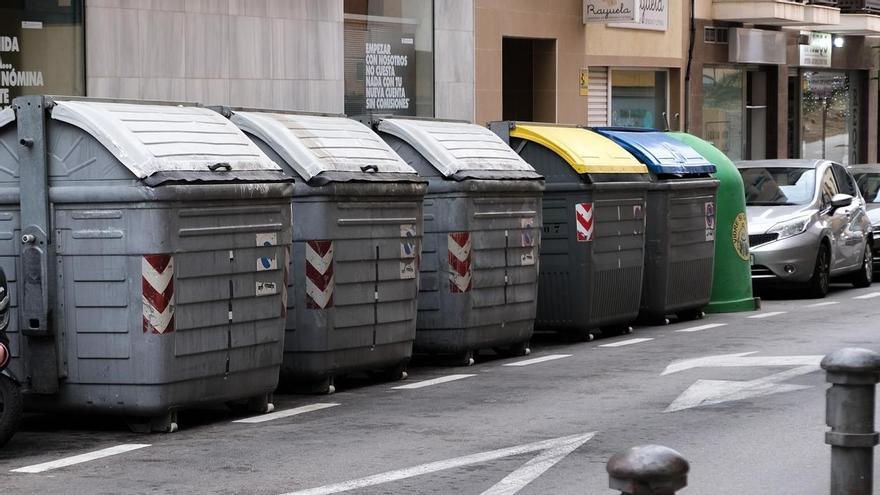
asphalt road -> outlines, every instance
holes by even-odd
[[[241,419],[224,408],[188,412],[180,415],[181,430],[172,434],[136,435],[114,418],[28,416],[24,428],[0,453],[0,492],[5,494],[48,493],[167,494],[212,493],[277,495],[325,487],[303,493],[402,494],[610,494],[604,464],[613,453],[637,444],[656,443],[679,449],[691,463],[690,483],[684,494],[741,495],[792,493],[811,495],[828,494],[829,448],[824,445],[824,377],[815,364],[820,356],[843,346],[857,346],[880,350],[876,319],[880,285],[867,289],[836,288],[826,300],[765,300],[761,312],[707,316],[704,320],[636,329],[635,334],[584,343],[568,343],[544,336],[533,343],[531,357],[505,359],[483,355],[473,367],[443,367],[436,363],[413,366],[406,381],[385,384],[352,379],[331,396],[275,396],[276,412],[296,414],[256,423],[232,422]],[[416,388],[394,389],[452,375],[473,375]],[[86,454],[81,462],[62,467],[44,464]],[[126,451],[91,460],[122,444]],[[505,365],[544,357],[548,359],[523,366]],[[711,357],[698,362],[682,360]]]

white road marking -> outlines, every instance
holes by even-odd
[[[853,299],[862,300],[866,299],[870,299],[878,297],[880,297],[880,292],[874,292],[870,293],[854,297]]]
[[[318,403],[299,407],[251,417],[232,421],[234,423],[255,424],[302,414],[333,407],[341,405],[338,403]]]
[[[699,380],[692,385],[669,405],[664,412],[673,412],[700,406],[711,405],[786,392],[796,391],[811,388],[811,386],[787,384],[779,383],[786,380],[820,370],[819,365],[806,365],[770,375],[766,377],[748,381]]]
[[[715,323],[711,324],[707,324],[699,326],[681,329],[675,330],[675,332],[694,332],[706,330],[714,328],[722,327],[728,325],[725,323]]]
[[[34,474],[70,466],[95,460],[132,451],[152,446],[149,444],[123,444],[93,452],[65,458],[54,461],[33,465],[11,470],[10,472]]]
[[[629,345],[636,344],[649,341],[654,340],[653,338],[635,338],[611,343],[599,345],[598,347],[609,348],[619,347]]]
[[[573,356],[570,354],[552,354],[554,355],[549,355],[521,361],[510,363],[505,364],[502,366],[515,367],[525,366],[569,357]]]
[[[755,319],[759,319],[771,317],[787,313],[787,311],[774,311],[776,312],[771,312],[755,314],[756,315],[747,316],[747,318]]]
[[[839,304],[839,301],[825,301],[821,302],[807,305],[803,306],[806,308],[811,308],[820,307]]]
[[[814,366],[818,367],[823,357],[822,355],[767,356],[750,356],[756,351],[733,354],[708,356],[698,358],[679,360],[668,365],[661,375],[666,375],[700,367],[755,367],[802,366]]]
[[[543,451],[537,456],[527,462],[519,468],[485,491],[480,495],[513,495],[538,478],[551,468],[577,449],[589,439],[582,442],[573,442]]]
[[[594,437],[597,432],[591,432],[585,434],[573,435],[475,454],[440,461],[432,462],[408,468],[400,469],[358,479],[295,492],[290,492],[283,495],[331,495],[357,489],[374,486],[446,470],[492,461],[503,458],[529,453],[538,452],[543,453],[512,474],[516,479],[511,481],[511,490],[516,482],[521,484],[516,490],[498,491],[497,494],[513,494],[537,477],[552,465],[546,465],[564,450],[573,451]]]
[[[416,389],[449,382],[476,376],[475,374],[454,374],[451,375],[408,384],[394,387],[391,389],[399,390]]]

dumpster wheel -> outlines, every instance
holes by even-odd
[[[504,357],[521,357],[530,355],[531,351],[529,341],[525,341],[505,347],[493,347],[493,351],[497,354]]]
[[[453,357],[453,361],[455,365],[460,366],[472,366],[475,362],[475,358],[478,352],[474,350],[468,350],[464,352],[457,354]]]
[[[165,414],[152,417],[131,417],[126,419],[126,423],[129,429],[134,433],[173,433],[178,431],[178,415],[176,410],[172,410]]]

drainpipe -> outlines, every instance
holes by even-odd
[[[684,132],[690,132],[689,102],[691,70],[693,58],[693,54],[695,43],[695,0],[690,0],[689,25],[689,41],[685,77],[684,100]]]

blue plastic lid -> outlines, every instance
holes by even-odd
[[[666,174],[689,175],[714,173],[717,168],[690,146],[669,136],[665,133],[657,130],[641,129],[601,127],[594,130],[618,143],[656,174]]]

